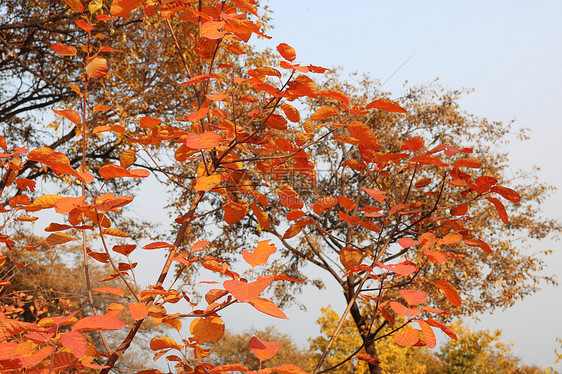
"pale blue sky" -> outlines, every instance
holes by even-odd
[[[270,31],[271,41],[258,42],[259,46],[274,47],[283,41],[296,49],[298,62],[329,67],[341,66],[348,72],[366,73],[384,82],[410,55],[415,54],[383,88],[398,94],[405,79],[414,84],[428,82],[439,76],[442,85],[453,88],[474,88],[475,92],[462,101],[463,108],[471,113],[494,120],[517,120],[516,126],[531,128],[531,140],[524,143],[513,142],[508,148],[514,167],[528,169],[534,165],[540,166],[539,179],[555,186],[562,186],[560,167],[562,159],[562,1],[389,1],[360,0],[348,1],[320,0],[270,0],[274,29]],[[470,323],[479,328],[502,329],[505,341],[515,343],[514,352],[527,362],[542,365],[553,365],[554,338],[562,336],[560,313],[562,305],[562,292],[560,288],[547,288],[506,311],[483,317],[481,321]],[[549,257],[549,273],[559,273],[562,263],[561,244],[553,241],[536,242],[536,250],[555,249],[556,253]],[[562,193],[558,190],[544,205],[545,215],[562,220]],[[295,313],[293,323],[306,329],[305,317]],[[314,294],[335,305],[339,303],[319,294]]]

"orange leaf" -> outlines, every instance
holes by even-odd
[[[136,246],[137,245],[117,245],[113,246],[112,250],[123,255],[127,256],[135,250]]]
[[[317,202],[311,205],[315,214],[320,215],[325,212],[330,210],[335,206],[337,205],[337,199],[333,197],[325,197],[318,199]]]
[[[89,316],[82,319],[72,326],[72,331],[95,330],[105,331],[112,330],[117,330],[122,328],[126,326],[125,322],[113,317],[102,315],[96,316]]]
[[[365,107],[368,109],[377,109],[389,112],[406,113],[406,110],[401,107],[397,104],[388,99],[379,99],[371,102]]]
[[[262,228],[269,232],[270,229],[270,224],[268,216],[268,214],[262,210],[260,206],[257,203],[253,202],[250,205],[253,212],[256,217]]]
[[[136,302],[138,303],[130,304],[129,307],[129,312],[131,316],[134,320],[139,321],[147,317],[148,313],[148,308],[144,303]]]
[[[458,234],[450,233],[452,234],[448,234],[444,237],[443,238],[438,240],[437,243],[437,244],[442,245],[449,245],[454,244],[461,240],[462,239],[462,235]]]
[[[209,149],[217,147],[220,143],[220,139],[221,139],[220,135],[212,131],[207,131],[200,135],[198,134],[188,134],[185,139],[185,143],[187,147],[194,149]]]
[[[419,339],[419,331],[408,327],[406,327],[401,330],[393,335],[393,339],[398,345],[405,346],[411,346],[417,343]]]
[[[339,204],[340,205],[347,210],[351,210],[355,209],[356,205],[356,203],[351,199],[344,196],[338,196],[337,200]]]
[[[65,56],[72,56],[76,55],[77,51],[75,47],[71,46],[67,46],[61,43],[53,43],[50,48],[58,54]]]
[[[285,104],[281,106],[281,108],[289,120],[290,121],[295,123],[300,121],[300,114],[298,110],[291,105],[289,104]]]
[[[214,78],[216,78],[219,76],[216,74],[206,74],[202,75],[198,75],[193,77],[186,82],[180,84],[183,85],[188,85],[193,84],[204,81]]]
[[[226,364],[224,365],[220,365],[216,366],[208,372],[209,374],[220,373],[229,372],[240,371],[245,373],[249,371],[249,369],[245,366],[241,364]]]
[[[91,78],[101,78],[105,76],[108,72],[109,68],[107,64],[107,60],[104,58],[96,56],[86,65],[86,71],[87,75]]]
[[[149,116],[145,116],[140,119],[140,124],[142,129],[148,128],[159,125],[161,122],[162,124],[162,120],[159,119],[154,117]]]
[[[255,299],[248,301],[248,303],[261,312],[274,317],[284,319],[289,319],[272,301],[265,298],[260,297],[256,297]]]
[[[353,121],[347,126],[348,130],[353,137],[360,141],[361,145],[369,149],[378,150],[381,146],[379,141],[373,132],[370,127],[363,123],[357,121]]]
[[[106,164],[99,168],[99,173],[103,178],[107,180],[115,178],[125,177],[138,178],[144,178],[149,176],[150,172],[145,169],[133,169],[129,170],[123,166],[112,164]]]
[[[417,266],[413,263],[407,260],[397,264],[384,264],[380,262],[376,262],[376,265],[386,270],[397,273],[398,274],[403,276],[407,276],[417,271]]]
[[[398,240],[398,244],[403,248],[405,249],[416,245],[420,244],[420,242],[416,240],[409,238],[402,238]]]
[[[203,176],[197,177],[194,181],[193,189],[197,191],[209,191],[211,190],[221,183],[222,179],[220,175],[218,174],[213,174],[215,175],[207,176]]]
[[[285,59],[290,62],[294,61],[296,57],[296,53],[294,49],[292,47],[285,43],[280,43],[277,47],[277,49],[281,56]]]
[[[266,264],[270,256],[278,250],[275,245],[269,243],[269,240],[265,240],[263,241],[259,241],[253,252],[248,251],[246,250],[242,251],[242,255],[245,261],[253,267],[260,265]]]
[[[362,187],[361,189],[368,193],[368,194],[378,202],[381,203],[386,199],[386,192],[376,190],[372,189],[364,188]]]
[[[366,352],[362,351],[360,352],[358,352],[356,356],[357,359],[375,365],[380,363],[380,361],[378,359],[371,355]]]
[[[249,344],[250,347],[255,356],[261,361],[264,361],[274,356],[276,352],[280,349],[282,343],[276,341],[270,342],[264,341],[254,336],[250,339]]]
[[[337,90],[333,90],[331,89],[329,90],[323,90],[319,92],[318,91],[318,96],[335,99],[340,101],[348,105],[350,104],[350,100],[348,96],[347,96],[343,93]]]
[[[198,318],[193,321],[190,326],[190,331],[194,336],[195,339],[199,344],[217,341],[219,339],[224,335],[224,331],[225,327],[220,318],[215,316],[209,316],[211,317]]]
[[[285,233],[284,232],[283,239],[287,239],[291,238],[295,236],[301,232],[303,228],[303,226],[298,223],[294,223]]]
[[[433,283],[444,292],[447,299],[451,304],[458,307],[462,305],[462,301],[460,295],[453,285],[448,282],[449,281],[443,280],[437,280],[433,282]]]
[[[247,302],[257,297],[264,289],[268,287],[273,280],[272,275],[267,277],[259,277],[257,281],[248,283],[242,281],[234,280],[228,280],[223,283],[223,287],[233,295],[235,299],[241,302]]]
[[[144,0],[113,0],[111,5],[110,12],[112,16],[127,17],[131,11],[138,7],[142,4]]]
[[[364,257],[364,253],[360,250],[356,248],[345,247],[340,250],[340,261],[346,269],[350,269],[360,265]]]
[[[56,232],[51,234],[46,238],[45,242],[50,246],[61,244],[74,240],[74,239],[71,235],[64,233],[60,232]]]
[[[32,150],[28,155],[28,160],[40,162],[47,166],[58,175],[67,174],[75,176],[87,184],[93,182],[93,175],[89,173],[77,173],[70,165],[70,161],[68,157],[62,153],[53,151],[50,147],[43,147]]]
[[[420,314],[421,310],[418,309],[414,309],[406,307],[400,303],[399,303],[395,301],[391,301],[390,300],[389,305],[394,312],[400,315],[405,316],[415,316]]]
[[[508,200],[516,203],[520,201],[521,199],[520,195],[515,191],[509,188],[504,187],[500,186],[494,186],[492,187],[491,187],[490,191],[495,192],[499,194],[504,198]]]
[[[275,373],[290,374],[307,374],[309,373],[300,368],[294,365],[288,364],[284,365],[279,366],[272,368],[271,367],[271,371]]]
[[[442,265],[446,263],[447,256],[444,252],[436,251],[424,251],[424,255],[430,259]]]
[[[231,225],[238,222],[244,218],[248,212],[248,204],[245,202],[227,201],[224,206],[225,211],[224,214],[224,219],[227,224]]]
[[[403,289],[398,291],[400,294],[406,301],[410,306],[415,305],[417,305],[423,303],[427,301],[427,294],[425,291],[409,289]]]
[[[62,345],[67,348],[71,348],[73,353],[76,358],[81,358],[85,356],[89,344],[85,337],[80,333],[75,331],[71,331],[65,333],[60,336],[60,341]]]
[[[492,203],[495,207],[502,221],[506,224],[508,224],[508,216],[505,208],[503,204],[503,203],[496,198],[490,197],[485,198]]]
[[[100,288],[93,288],[93,291],[101,292],[103,293],[107,293],[122,297],[124,296],[124,291],[121,289],[110,287],[102,287]]]
[[[428,348],[435,348],[436,344],[436,338],[432,328],[431,327],[428,323],[424,321],[418,320],[417,322],[421,329],[424,337],[425,342]]]
[[[149,250],[165,248],[171,248],[175,247],[171,244],[166,242],[158,241],[160,242],[154,242],[146,245],[141,248],[148,250]]]
[[[457,168],[462,167],[475,168],[479,168],[482,166],[482,162],[480,160],[472,158],[469,158],[465,159],[461,159],[454,162],[453,167]]]
[[[452,207],[450,210],[450,214],[454,216],[461,216],[465,215],[468,211],[468,206],[465,204],[460,204],[460,205]]]
[[[226,23],[225,21],[209,21],[201,24],[200,31],[200,35],[201,37],[214,40],[222,38],[226,33],[225,31],[220,31],[220,29],[223,29]]]
[[[330,117],[338,114],[340,112],[334,107],[329,106],[325,106],[318,109],[310,116],[310,120],[313,121],[318,121],[323,120]]]
[[[72,9],[76,11],[81,13],[84,11],[84,7],[81,1],[79,0],[64,0],[67,5]]]
[[[183,347],[174,340],[172,338],[166,337],[156,337],[152,339],[151,338],[150,347],[153,351],[155,351],[165,349],[175,349],[179,351],[182,351]]]

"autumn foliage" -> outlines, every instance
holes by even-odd
[[[182,373],[250,372],[238,362],[216,367],[208,362],[209,345],[221,339],[226,327],[220,316],[234,303],[248,303],[254,313],[263,313],[274,318],[288,318],[275,301],[263,295],[277,282],[301,282],[281,272],[256,275],[278,248],[313,229],[337,248],[337,276],[349,282],[348,304],[333,338],[361,300],[374,311],[365,327],[368,337],[353,355],[376,369],[378,362],[372,341],[391,335],[398,346],[436,347],[436,328],[456,340],[454,330],[439,318],[448,311],[436,308],[436,296],[456,307],[462,306],[462,297],[444,271],[422,286],[418,279],[430,266],[437,267],[464,256],[453,248],[473,248],[486,253],[494,251],[471,225],[473,210],[483,205],[492,206],[503,223],[510,223],[505,203],[519,203],[520,195],[483,172],[481,160],[473,156],[473,149],[444,144],[428,145],[420,135],[402,140],[399,150],[389,150],[366,120],[380,110],[398,118],[409,114],[397,101],[375,98],[362,107],[340,90],[318,90],[314,79],[327,71],[324,67],[299,63],[296,50],[284,43],[277,45],[278,63],[239,71],[231,61],[245,54],[251,36],[266,37],[260,17],[260,9],[256,0],[208,1],[113,0],[109,9],[100,1],[65,0],[86,42],[80,46],[53,40],[51,51],[82,66],[81,82],[70,86],[80,100],[78,108],[53,109],[54,114],[75,125],[80,147],[76,154],[66,154],[45,146],[29,150],[0,138],[2,168],[2,198],[10,198],[2,213],[4,218],[0,240],[10,249],[17,243],[4,231],[17,222],[34,222],[36,212],[46,211],[52,219],[43,242],[28,245],[29,250],[44,246],[55,248],[71,244],[81,247],[85,276],[89,283],[89,261],[107,264],[112,270],[103,280],[118,282],[122,287],[88,287],[89,300],[108,294],[120,300],[88,315],[76,312],[41,319],[35,323],[24,322],[5,310],[0,318],[0,367],[3,372],[42,373],[93,369],[105,373],[116,367],[147,319],[179,330],[189,325],[190,337],[153,336],[149,345],[155,361],[164,357]],[[110,103],[92,102],[89,93],[104,88],[104,81],[112,76],[112,59],[129,59],[126,53],[104,44],[103,30],[111,30],[112,22],[136,12],[166,23],[169,34],[157,36],[174,41],[185,79],[177,83],[191,99],[191,107],[178,108],[174,122],[147,115],[136,118],[128,124],[92,122],[93,115],[114,110]],[[116,224],[121,210],[133,201],[135,196],[115,195],[111,189],[113,179],[149,177],[151,171],[137,166],[137,154],[145,154],[176,189],[191,197],[177,223],[172,241],[163,238],[140,246],[133,234]],[[221,212],[221,223],[231,226],[250,218],[263,233],[279,232],[278,243],[267,238],[248,245],[236,255],[246,266],[207,253],[208,240],[187,240],[191,224],[216,209]],[[349,156],[341,166],[366,176],[356,194],[311,196],[310,191],[287,181],[288,174],[314,185],[319,167],[312,151],[319,142],[345,146]],[[36,162],[72,186],[81,186],[78,194],[34,194],[36,181],[18,177],[20,169]],[[128,259],[132,252],[146,250],[166,251],[168,258],[147,289],[140,288],[134,279],[135,264]],[[222,278],[198,303],[173,281],[173,274],[201,268],[200,278],[211,272]],[[89,148],[108,138],[124,147],[118,160],[96,167],[87,156]],[[158,164],[168,148],[174,150],[174,163],[190,168],[195,176],[190,183],[177,179]],[[248,345],[261,363],[276,354],[281,344],[253,337]],[[293,362],[260,371],[286,373],[303,373]],[[329,103],[310,112],[300,108],[303,101],[321,98]],[[105,336],[113,330],[127,331],[123,340],[113,347]],[[180,302],[185,313],[168,314],[166,307]],[[238,272],[248,266],[258,271],[249,280]],[[317,373],[330,352],[331,340],[318,362]],[[328,214],[336,218],[338,228],[325,227]],[[70,159],[81,158],[80,168],[73,168]],[[189,51],[177,40],[189,40]],[[142,373],[159,373],[157,369],[148,368]],[[396,182],[401,183],[401,194],[396,193]],[[327,261],[318,253],[318,262]]]

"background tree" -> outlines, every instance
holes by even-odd
[[[472,331],[460,323],[455,323],[453,327],[458,339],[445,341],[434,350],[430,350],[425,347],[400,347],[390,338],[378,340],[376,344],[383,373],[404,374],[412,373],[425,374],[482,373],[506,373],[528,374],[551,373],[548,369],[542,369],[536,366],[521,364],[520,358],[512,355],[510,345],[500,341],[502,333],[498,330],[491,332],[487,330]],[[334,365],[345,359],[355,348],[361,344],[361,338],[354,323],[351,319],[347,319],[330,358],[326,360],[326,368]],[[330,307],[322,309],[322,316],[316,321],[320,325],[321,335],[310,339],[310,349],[316,356],[320,355],[334,331],[340,317],[334,310]],[[360,361],[352,360],[330,372],[337,373],[364,373],[367,369],[367,365]]]
[[[270,367],[280,366],[286,363],[292,363],[307,371],[311,371],[313,367],[312,357],[308,351],[299,347],[293,340],[291,336],[278,332],[274,326],[270,326],[259,330],[254,328],[237,333],[231,333],[227,332],[220,340],[211,346],[211,361],[216,365],[223,365],[231,363],[240,363],[252,370],[258,370],[260,366],[260,362],[252,352],[249,346],[249,341],[254,335],[265,341],[274,341],[281,342],[281,347],[271,359],[264,361],[264,364]]]

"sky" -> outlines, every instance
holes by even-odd
[[[297,50],[297,62],[332,67],[341,66],[346,73],[365,73],[386,83],[384,89],[395,93],[398,98],[405,79],[412,84],[430,83],[437,77],[442,85],[452,88],[474,88],[474,92],[461,101],[462,108],[470,113],[496,121],[516,121],[516,127],[529,127],[531,139],[523,143],[513,142],[508,147],[514,169],[530,170],[534,165],[539,166],[538,179],[554,186],[561,186],[562,138],[562,23],[559,19],[562,12],[562,1],[554,1],[394,1],[270,0],[268,4],[273,13],[271,40],[255,42],[258,47],[274,47],[283,41]],[[562,292],[560,288],[546,287],[540,292],[523,300],[508,310],[465,321],[474,329],[502,329],[504,341],[514,343],[513,352],[527,363],[547,366],[554,365],[555,337],[562,337],[562,323],[559,315],[562,308]],[[258,328],[273,324],[281,331],[291,335],[300,345],[305,346],[309,337],[318,335],[319,330],[315,323],[320,314],[320,307],[331,305],[340,313],[345,307],[339,291],[330,293],[330,287],[340,287],[329,283],[326,290],[307,289],[299,299],[306,301],[307,312],[294,307],[287,310],[288,321],[263,316],[248,305],[234,305],[221,315],[228,327],[236,331],[254,326]],[[158,217],[162,223],[167,220],[160,197],[165,196],[164,187],[150,182],[133,203],[133,211],[140,216]],[[554,254],[547,258],[550,265],[545,274],[557,274],[562,267],[562,253],[559,241],[545,240],[533,243],[533,252],[553,248]],[[558,191],[543,203],[544,216],[562,220],[562,193]],[[141,253],[144,262],[155,264],[163,257],[154,251]]]
[[[529,127],[531,139],[523,143],[514,140],[507,148],[514,169],[531,170],[533,166],[539,166],[538,179],[554,186],[561,186],[562,136],[562,7],[561,1],[404,1],[360,0],[346,1],[320,0],[271,0],[267,3],[272,12],[271,41],[257,41],[257,46],[273,48],[282,41],[296,48],[298,62],[332,68],[341,66],[346,73],[365,73],[386,83],[384,89],[393,92],[398,98],[404,81],[414,84],[429,83],[437,77],[442,85],[452,88],[473,88],[474,92],[461,101],[461,107],[470,113],[496,121],[515,121],[515,128]],[[562,289],[553,287],[546,287],[539,292],[519,302],[512,308],[466,322],[473,328],[502,329],[504,341],[514,343],[513,352],[526,362],[545,366],[554,364],[555,337],[562,337],[562,324],[559,312],[562,306]],[[548,258],[549,267],[544,274],[557,274],[562,267],[560,242],[546,240],[533,243],[533,252],[553,248],[554,254]],[[556,191],[543,204],[544,215],[562,221],[562,192]],[[311,310],[294,318],[292,322],[309,332],[306,315],[319,312]],[[306,299],[326,300],[326,296],[311,291]],[[332,305],[342,308],[344,303],[328,299]]]

